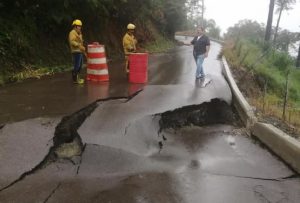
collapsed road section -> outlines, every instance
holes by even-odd
[[[127,103],[120,99],[100,102],[95,106],[86,107],[85,118],[75,115],[68,117],[78,123],[85,119],[81,126],[69,124],[71,133],[76,131],[85,147],[80,156],[80,161],[71,162],[64,159],[58,159],[26,177],[8,188],[0,192],[0,200],[4,202],[82,202],[86,201],[99,202],[139,202],[143,201],[154,202],[219,202],[223,201],[228,202],[258,202],[265,201],[276,202],[280,201],[295,202],[299,200],[298,187],[298,178],[284,179],[294,174],[294,173],[269,152],[253,142],[241,125],[239,118],[229,104],[221,100],[216,99],[197,105],[179,106],[173,110],[158,113],[156,108],[141,108],[134,113],[126,114],[126,120],[119,119],[123,114],[124,107],[131,103],[135,103],[146,94],[140,94]],[[105,118],[105,112],[117,115],[113,123],[102,120],[98,120],[99,116]],[[216,192],[227,188],[228,195]],[[88,126],[94,122],[95,126],[86,132]],[[65,141],[61,141],[59,146],[63,148]],[[151,110],[154,114],[148,114]]]
[[[130,101],[135,96],[142,91],[141,89],[128,97],[116,97],[101,99],[74,113],[72,115],[63,117],[59,123],[59,118],[42,118],[32,119],[7,125],[0,129],[0,143],[2,147],[0,148],[1,162],[0,173],[1,171],[0,186],[0,191],[7,189],[27,176],[32,174],[48,165],[49,163],[53,162],[59,158],[64,158],[73,162],[73,157],[80,156],[84,147],[78,134],[77,130],[84,121],[94,110],[100,103],[105,101],[122,99],[126,102]]]
[[[248,136],[246,129],[240,125],[240,120],[231,106],[232,98],[230,88],[221,74],[220,63],[215,59],[220,47],[214,44],[207,61],[207,77],[212,78],[211,82],[204,87],[194,79],[194,63],[190,48],[182,47],[162,63],[156,60],[150,65],[151,83],[142,92],[129,100],[118,99],[99,102],[82,111],[82,117],[72,115],[66,118],[59,125],[59,119],[55,122],[43,121],[28,131],[25,126],[22,130],[27,134],[33,133],[42,126],[47,127],[48,131],[40,133],[50,135],[47,139],[41,136],[44,144],[40,145],[42,149],[46,149],[35,158],[40,163],[52,147],[54,133],[56,146],[55,154],[58,158],[29,174],[0,192],[0,202],[88,202],[156,202],[160,203],[193,202],[299,202],[299,178],[282,162]],[[10,131],[9,125],[5,125],[0,132]],[[27,149],[37,149],[28,142]],[[22,164],[19,171],[29,171]],[[11,131],[14,136],[20,132]],[[18,146],[15,140],[12,147]],[[9,177],[5,174],[0,177]]]

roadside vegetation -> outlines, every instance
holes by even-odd
[[[256,111],[259,118],[277,125],[287,124],[283,128],[293,135],[299,134],[300,130],[300,69],[296,67],[296,58],[290,55],[288,48],[298,40],[298,33],[295,33],[294,39],[289,40],[287,45],[283,39],[284,32],[279,32],[277,44],[266,43],[264,40],[264,27],[255,22],[244,20],[229,29],[225,37],[226,41],[223,47],[223,53],[229,63],[236,78],[238,85],[252,105],[256,107]]]
[[[64,65],[60,66],[46,67],[25,67],[21,70],[12,72],[11,73],[5,72],[7,73],[3,72],[0,75],[0,86],[5,84],[6,83],[11,83],[23,81],[27,79],[39,79],[43,76],[49,75],[53,75],[56,73],[60,73],[71,70],[71,64],[70,66]]]
[[[0,22],[1,26],[0,33],[0,85],[8,83],[21,81],[27,78],[38,78],[44,75],[53,74],[58,72],[71,70],[71,56],[68,45],[67,36],[71,28],[71,24],[74,19],[80,19],[83,23],[83,34],[86,45],[95,41],[105,45],[106,55],[109,59],[123,58],[122,38],[126,30],[126,24],[131,23],[136,24],[136,30],[135,35],[138,40],[138,44],[141,51],[156,52],[163,52],[175,46],[174,35],[175,31],[182,30],[191,30],[200,25],[207,27],[211,36],[217,39],[220,38],[220,29],[216,24],[214,20],[204,18],[204,0],[145,0],[141,1],[131,0],[88,0],[84,1],[78,0],[46,0],[36,1],[14,0],[2,0],[0,3]]]
[[[296,0],[269,0],[269,6],[268,17],[266,25],[249,20],[242,20],[228,29],[224,36],[226,42],[223,48],[223,52],[230,64],[239,87],[253,106],[255,106],[258,118],[263,120],[276,126],[293,136],[300,139],[300,42],[300,33],[291,32],[280,28],[280,22],[283,13],[293,8],[294,4],[296,4]],[[273,18],[276,14],[276,26],[273,26]]]
[[[155,41],[148,43],[145,44],[145,50],[146,50],[150,53],[159,53],[164,52],[170,49],[175,47],[176,45],[175,41],[161,37],[160,37],[155,40]]]
[[[71,24],[74,19],[80,19],[83,23],[83,32],[85,44],[91,43],[95,41],[105,45],[107,57],[111,59],[118,58],[122,58],[122,38],[126,31],[126,27],[128,23],[134,23],[137,27],[136,32],[136,36],[141,47],[149,49],[150,52],[155,52],[162,51],[169,48],[174,44],[172,40],[175,31],[182,28],[186,22],[185,5],[185,0],[175,0],[171,1],[157,0],[147,0],[143,1],[129,0],[89,0],[85,1],[77,0],[72,1],[68,0],[54,0],[50,1],[46,0],[37,1],[9,0],[4,0],[0,2],[0,22],[1,26],[0,33],[0,85],[6,83],[19,81],[31,77],[37,78],[45,74],[52,74],[56,72],[66,71],[71,68],[71,56],[68,45],[67,36],[71,28]]]

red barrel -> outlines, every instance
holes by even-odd
[[[148,65],[148,53],[133,53],[129,55],[129,82],[134,83],[146,83],[148,79],[148,73],[147,69]]]
[[[94,81],[109,81],[109,76],[107,62],[106,58],[105,49],[104,45],[102,45],[96,42],[93,43],[88,45],[87,56],[87,80]]]

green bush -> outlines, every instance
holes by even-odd
[[[250,71],[251,70],[255,74],[268,81],[268,89],[269,93],[277,95],[278,98],[282,98],[284,94],[285,89],[286,77],[287,72],[290,71],[289,80],[289,98],[294,102],[300,104],[300,70],[295,68],[293,65],[295,61],[286,53],[270,49],[266,52],[263,45],[261,43],[244,40],[238,40],[232,50],[224,50],[224,54],[228,60],[231,65],[236,66],[241,66],[246,68]]]
[[[72,21],[77,18],[83,20],[83,27],[84,39],[86,43],[97,41],[105,45],[107,57],[123,57],[122,38],[126,30],[126,25],[130,22],[134,23],[137,27],[136,32],[136,36],[139,41],[139,45],[143,45],[147,44],[150,51],[157,52],[173,46],[173,41],[162,38],[156,38],[153,29],[160,35],[172,40],[175,31],[180,29],[186,21],[185,1],[179,0],[168,1],[160,0],[145,0],[141,1],[131,0],[89,0],[85,1],[79,0],[62,0],[20,1],[3,0],[0,4],[0,46],[1,82],[6,81],[22,79],[30,75],[39,75],[41,72],[26,72],[26,68],[31,67],[51,67],[69,63],[71,59],[69,50],[67,37],[70,30]],[[49,68],[46,73],[52,71]]]
[[[172,41],[161,36],[159,37],[154,41],[149,43],[147,43],[145,47],[148,52],[153,53],[163,52],[169,49],[174,47],[175,45],[174,41]]]

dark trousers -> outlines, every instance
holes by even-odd
[[[82,67],[83,61],[83,54],[79,52],[74,53],[72,54],[73,56],[73,66],[72,77],[75,82],[77,79],[77,75],[79,74]]]

